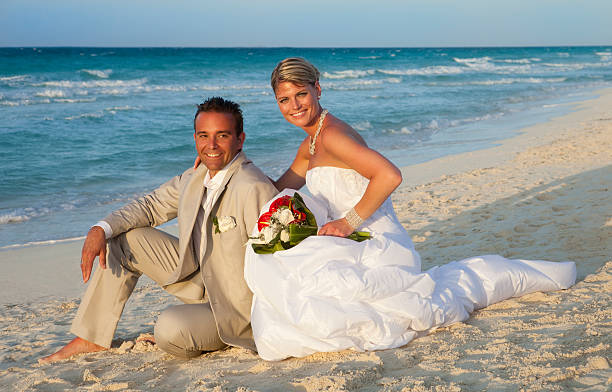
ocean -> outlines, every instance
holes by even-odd
[[[82,48],[0,48],[0,250],[83,237],[90,226],[114,209],[151,190],[191,165],[195,157],[192,123],[196,105],[211,96],[222,96],[240,103],[245,114],[246,154],[271,177],[277,178],[291,162],[303,132],[287,123],[278,111],[268,78],[277,62],[288,56],[304,56],[321,70],[322,105],[360,132],[369,144],[401,167],[451,154],[490,147],[523,127],[572,110],[571,103],[592,97],[595,90],[612,86],[612,47],[531,47],[527,48]]]

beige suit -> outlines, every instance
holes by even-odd
[[[141,273],[145,273],[171,293],[188,303],[203,303],[205,292],[219,336],[224,344],[255,349],[250,324],[251,293],[243,277],[245,244],[252,229],[257,221],[260,208],[277,193],[270,181],[243,153],[239,154],[229,167],[210,211],[204,211],[205,228],[201,240],[202,258],[197,261],[192,234],[204,193],[203,183],[207,170],[202,164],[196,169],[189,169],[162,185],[158,189],[112,213],[104,219],[112,228],[113,236],[109,246],[107,270],[97,269],[84,297],[71,330],[78,336],[103,346],[109,346],[124,305]],[[132,230],[139,228],[151,228],[178,217],[179,240],[155,229]],[[221,233],[215,233],[212,217],[234,217],[237,226]],[[146,258],[158,260],[148,265]]]

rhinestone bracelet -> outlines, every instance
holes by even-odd
[[[349,224],[353,229],[356,229],[363,224],[364,220],[358,215],[354,208],[352,208],[345,216],[345,218]]]

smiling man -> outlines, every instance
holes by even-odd
[[[251,293],[243,277],[245,244],[263,205],[278,192],[270,181],[241,151],[245,139],[242,114],[238,104],[219,97],[213,97],[199,105],[194,120],[194,139],[198,155],[203,165],[188,169],[149,194],[130,203],[109,215],[90,229],[82,248],[81,267],[84,282],[89,281],[95,258],[99,257],[100,268],[96,268],[70,330],[76,337],[59,351],[40,360],[40,362],[53,362],[81,353],[99,351],[109,348],[122,311],[140,276],[144,273],[186,304],[169,307],[159,316],[155,328],[155,341],[160,348],[177,356],[189,358],[230,345],[255,350],[250,323]],[[179,238],[153,228],[178,217]],[[215,225],[220,219],[224,223],[221,231]]]

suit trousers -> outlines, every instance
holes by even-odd
[[[177,238],[157,229],[146,227],[131,230],[108,241],[107,269],[96,268],[72,324],[71,332],[84,339],[109,349],[117,325],[125,305],[139,278],[143,273],[162,286],[170,277],[177,267],[179,259]],[[172,306],[162,312],[155,326],[155,335],[158,346],[168,352],[181,357],[188,358],[200,355],[202,351],[212,351],[225,347],[218,334],[214,317],[210,305],[204,300],[204,286],[199,269],[182,281],[165,286],[165,290],[187,304]]]

